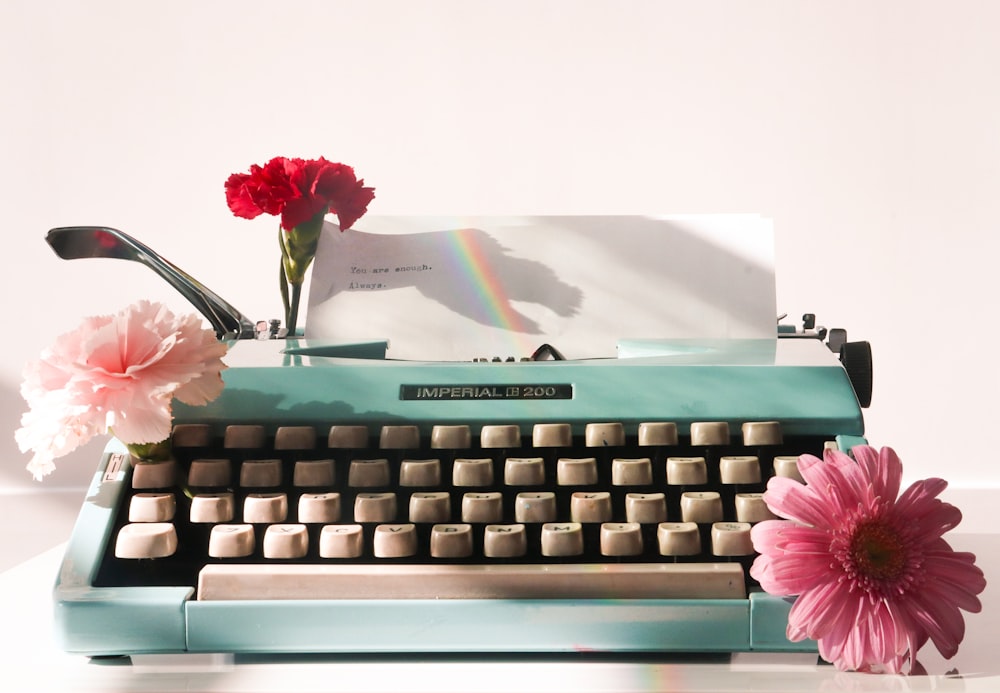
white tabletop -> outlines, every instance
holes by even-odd
[[[151,656],[128,659],[94,660],[57,651],[51,641],[51,587],[64,546],[59,545],[0,574],[5,637],[0,656],[4,677],[16,691],[186,692],[355,691],[497,692],[554,691],[590,692],[675,691],[709,692],[736,691],[1000,691],[1000,659],[995,652],[1000,633],[1000,534],[953,534],[948,536],[957,550],[974,550],[989,582],[982,597],[984,612],[967,616],[967,636],[957,656],[947,662],[928,644],[917,657],[927,674],[903,677],[842,673],[812,657],[800,655],[759,655],[643,658],[557,657],[500,658],[476,657],[417,659],[410,657],[234,657],[230,655]]]

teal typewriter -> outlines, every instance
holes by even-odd
[[[112,440],[103,454],[65,552],[54,590],[56,628],[63,650],[93,656],[163,653],[713,653],[816,651],[814,642],[792,643],[784,635],[791,601],[764,594],[748,575],[754,554],[748,533],[753,524],[771,516],[761,497],[770,476],[797,476],[797,456],[863,443],[863,409],[871,397],[871,354],[868,345],[816,326],[812,317],[765,340],[621,340],[616,358],[571,360],[546,345],[526,359],[508,361],[426,362],[387,359],[385,341],[334,343],[284,335],[273,324],[256,324],[139,242],[110,228],[76,227],[52,230],[47,239],[61,258],[110,257],[144,262],[189,297],[230,345],[223,395],[207,406],[175,409],[174,461],[136,471],[124,447]]]

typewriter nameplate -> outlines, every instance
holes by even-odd
[[[428,400],[432,401],[449,400],[556,400],[573,398],[573,386],[569,384],[442,384],[413,385],[403,384],[400,388],[400,400]]]

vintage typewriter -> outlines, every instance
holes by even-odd
[[[66,550],[54,592],[57,629],[63,649],[92,656],[150,653],[613,653],[813,651],[814,643],[790,643],[784,635],[790,601],[765,594],[749,578],[751,525],[770,516],[760,497],[771,475],[797,476],[796,456],[863,443],[862,409],[871,397],[871,354],[867,344],[816,326],[810,315],[800,327],[781,327],[773,339],[701,341],[621,340],[617,359],[564,360],[549,346],[523,361],[419,362],[387,360],[385,342],[332,344],[285,336],[267,324],[254,325],[235,309],[134,239],[111,229],[75,228],[50,231],[48,241],[61,257],[114,257],[144,262],[189,297],[230,344],[224,395],[206,407],[175,409],[174,461],[136,473],[124,448],[113,440],[104,453]]]

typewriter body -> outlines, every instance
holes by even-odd
[[[764,594],[750,577],[750,526],[770,516],[760,497],[771,475],[797,476],[796,456],[863,443],[863,394],[822,330],[788,331],[769,340],[620,340],[616,358],[461,362],[403,361],[386,358],[386,342],[335,343],[247,334],[247,321],[240,316],[217,327],[229,344],[224,394],[205,407],[175,406],[174,461],[157,470],[135,467],[123,446],[112,440],[102,457],[66,550],[54,590],[57,635],[64,650],[94,656],[157,653],[354,653],[764,652],[815,651],[815,642],[789,643],[785,635],[790,600]]]
[[[206,408],[178,408],[176,450],[179,480],[134,486],[130,461],[123,448],[112,442],[100,464],[67,551],[55,591],[59,629],[65,649],[94,655],[148,652],[350,652],[781,651],[814,647],[784,639],[788,602],[754,590],[747,573],[752,551],[713,549],[713,524],[741,534],[756,517],[737,515],[737,498],[756,500],[770,474],[788,472],[788,458],[807,452],[818,455],[832,441],[847,449],[863,435],[861,411],[849,378],[836,356],[818,339],[777,339],[709,344],[641,343],[642,356],[603,360],[496,363],[418,363],[337,356],[337,351],[376,350],[378,345],[314,345],[304,340],[238,341],[231,350],[224,394]],[[114,551],[138,496],[169,495],[175,508],[168,520],[177,534],[177,548],[169,556],[117,558]],[[683,495],[721,497],[723,514],[693,523],[701,549],[664,556],[671,529],[684,530]],[[213,526],[253,528],[246,556],[208,556]],[[271,525],[304,531],[304,549],[292,557],[266,557],[264,539]],[[568,527],[582,533],[580,550],[543,550],[541,533]],[[215,520],[191,522],[192,508],[219,495],[231,498],[231,512]],[[325,529],[359,534],[357,558],[322,546]],[[288,508],[270,519],[250,518],[248,500],[281,495]],[[302,498],[338,497],[339,509],[325,519],[306,518]],[[414,533],[410,548],[375,555],[382,530]],[[503,530],[523,532],[523,548],[488,550],[486,534]],[[464,547],[430,553],[437,532],[471,533]],[[466,513],[470,497],[506,506],[497,515]],[[708,477],[674,479],[667,466],[700,465]],[[274,480],[247,480],[250,468],[267,460],[277,469]],[[213,463],[229,468],[216,480],[182,478]],[[588,495],[610,504],[601,514],[572,507]],[[314,480],[295,485],[310,463],[325,467]],[[367,481],[357,469],[381,467],[385,478]],[[553,503],[551,515],[520,506]],[[601,532],[634,536],[602,543]],[[395,508],[382,512],[373,505],[388,497]],[[340,430],[354,438],[339,447]]]

